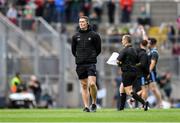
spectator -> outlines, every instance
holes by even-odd
[[[33,93],[35,97],[36,101],[36,102],[38,105],[40,100],[41,94],[41,85],[36,76],[34,75],[33,74],[30,78],[29,86]]]
[[[93,10],[96,14],[99,22],[101,22],[101,18],[103,10],[102,5],[103,7],[103,1],[101,0],[95,0],[93,4]]]
[[[25,6],[25,9],[23,13],[25,18],[25,19],[29,20],[33,19],[34,14],[34,10],[33,10],[32,6],[30,6],[29,4]]]
[[[33,3],[29,2],[31,3],[28,3],[25,7],[25,11],[24,9],[23,14],[25,18],[22,24],[23,24],[23,29],[28,30],[35,30],[35,25],[34,27],[35,23],[34,18],[34,14],[35,10],[34,12],[35,7]]]
[[[144,26],[147,25],[151,25],[151,21],[150,16],[147,12],[145,6],[141,6],[140,11],[140,15],[137,20],[139,22],[137,23]]]
[[[17,24],[17,11],[14,5],[10,5],[9,9],[8,10],[6,15],[12,23]]]
[[[55,5],[54,4],[54,0],[48,0],[46,1],[44,7],[45,5],[44,12],[43,14],[45,15],[43,15],[45,19],[48,23],[51,23],[53,20],[52,15],[53,17],[55,12],[54,11]]]
[[[89,16],[91,17],[89,17],[92,29],[92,30],[97,32],[98,30],[98,28],[99,20],[97,15],[96,12],[92,11],[94,12]]]
[[[110,0],[107,2],[108,16],[109,22],[110,24],[114,24],[115,10],[116,9],[115,2],[114,0]]]
[[[173,45],[175,42],[175,32],[176,34],[174,26],[171,24],[169,24],[168,27],[168,39]]]
[[[74,22],[78,22],[78,15],[80,12],[80,0],[74,0],[72,1],[71,10],[71,21]]]
[[[59,22],[64,23],[65,21],[65,0],[55,0],[55,17],[54,15],[55,19],[55,22]]]
[[[12,79],[11,78],[10,88],[12,93],[16,93],[17,91],[17,86],[21,84],[22,80],[20,76],[20,74],[18,71]]]
[[[180,55],[180,47],[179,43],[175,42],[173,45],[172,52],[173,55]]]
[[[36,6],[35,16],[41,16],[42,17],[43,16],[44,8],[44,4],[45,4],[44,0],[36,0],[33,2],[37,5]]]
[[[71,22],[71,14],[72,10],[71,12],[72,2],[74,1],[69,0],[65,0],[65,11],[64,9],[65,13],[65,22],[67,23]],[[76,17],[77,17],[77,16],[76,15]]]
[[[177,21],[178,33],[178,42],[180,42],[180,16],[179,16],[176,21]]]
[[[81,4],[81,11],[83,11],[85,16],[89,16],[89,13],[91,9],[92,3],[92,1],[90,0],[80,0],[82,1]]]
[[[170,99],[172,91],[171,80],[172,74],[169,72],[167,72],[165,73],[159,77],[159,84],[160,88],[164,91],[165,95],[168,99],[170,102]]]
[[[119,0],[121,11],[121,22],[124,23],[128,23],[132,20],[130,18],[133,7],[134,0]]]
[[[113,27],[108,30],[110,32],[107,32],[109,36],[109,42],[114,43],[119,43],[120,39],[121,41],[121,36],[119,32],[118,27],[114,26],[116,27]]]

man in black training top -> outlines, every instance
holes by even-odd
[[[136,64],[137,69],[138,73],[138,77],[137,81],[139,82],[141,86],[141,90],[140,94],[143,99],[146,100],[148,95],[148,88],[147,83],[148,85],[147,79],[149,75],[149,67],[150,63],[147,52],[147,47],[148,41],[146,40],[142,40],[140,43],[140,47],[137,51],[138,57],[138,64]]]
[[[146,100],[148,95],[148,85],[149,69],[150,61],[148,57],[147,50],[148,41],[146,40],[142,40],[140,43],[138,49],[137,47],[138,63],[136,64],[137,72],[137,83],[136,81],[133,85],[136,91],[139,91],[136,93],[142,97],[142,99]],[[134,107],[133,106],[132,104],[135,100],[132,98],[128,100],[128,105],[129,103],[130,107]]]
[[[82,97],[84,105],[84,107],[83,111],[88,112],[92,111],[95,112],[97,107],[96,106],[97,89],[96,82],[96,70],[97,56],[100,54],[101,50],[101,39],[99,35],[95,32],[91,30],[89,23],[88,17],[87,16],[83,16],[79,18],[79,28],[80,26],[79,32],[76,33],[72,38],[72,54],[74,55],[76,63],[76,71],[79,79],[81,83],[82,91]],[[91,109],[89,109],[89,89],[88,85],[90,85],[90,94],[92,98],[92,102]]]
[[[126,99],[126,94],[131,96],[136,100],[142,103],[145,111],[149,110],[148,109],[148,102],[146,102],[139,96],[134,92],[133,93],[132,85],[135,81],[137,77],[137,73],[136,64],[138,63],[138,59],[136,50],[132,47],[131,43],[131,39],[130,35],[124,35],[122,38],[122,44],[124,47],[120,53],[117,59],[117,64],[121,67],[122,73],[122,83],[120,87],[121,100],[121,104],[119,110],[123,110],[125,105]]]

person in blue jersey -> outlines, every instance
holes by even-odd
[[[157,100],[157,107],[160,108],[162,107],[162,99],[161,94],[156,83],[157,80],[156,71],[157,68],[156,67],[158,62],[159,56],[158,51],[156,47],[157,41],[155,38],[149,38],[148,41],[149,41],[148,45],[149,51],[148,56],[150,61],[149,70],[150,74],[149,81],[149,91],[150,89],[156,98]]]

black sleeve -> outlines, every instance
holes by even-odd
[[[151,60],[153,60],[157,61],[158,59],[158,54],[155,52],[153,52],[152,55]]]
[[[143,53],[143,55],[142,53],[139,60],[140,64],[141,69],[142,68],[146,68],[148,62],[148,58],[147,54]]]
[[[71,47],[72,53],[75,57],[76,55],[76,43],[75,36],[73,36],[72,38]]]
[[[98,33],[97,35],[96,33],[94,42],[97,55],[98,56],[101,52],[101,39]]]
[[[118,61],[122,62],[123,59],[125,55],[125,49],[123,49],[119,54],[119,55],[117,59]]]

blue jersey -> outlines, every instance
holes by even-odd
[[[155,66],[152,71],[156,72],[156,67],[158,60],[159,56],[158,51],[156,48],[152,48],[152,50],[151,48],[148,54],[149,60],[152,61],[150,60],[155,60],[156,62]]]

